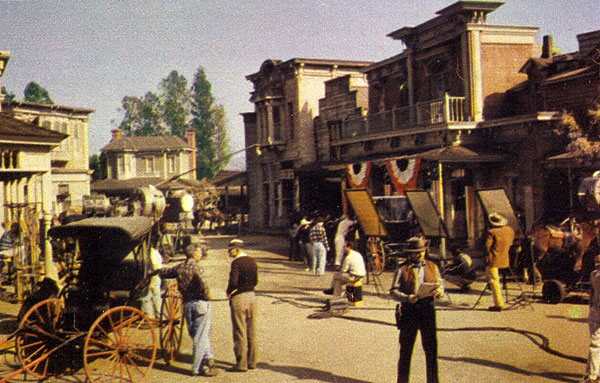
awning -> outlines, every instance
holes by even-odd
[[[419,158],[430,161],[438,161],[444,163],[473,163],[496,162],[501,162],[506,160],[505,156],[499,153],[483,152],[477,152],[459,145],[449,145],[451,146],[434,149],[427,151],[410,155],[413,158]]]
[[[549,157],[544,160],[544,165],[551,168],[575,168],[588,169],[600,169],[600,160],[588,157],[572,152],[566,152],[553,156]]]

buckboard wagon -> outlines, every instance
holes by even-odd
[[[167,363],[174,359],[180,347],[183,323],[181,299],[174,284],[169,285],[163,296],[160,319],[150,319],[136,307],[146,276],[145,266],[150,254],[150,238],[155,221],[150,217],[117,217],[113,218],[91,218],[50,229],[49,236],[54,241],[61,241],[67,245],[60,247],[65,253],[62,258],[71,258],[64,264],[73,269],[68,271],[69,280],[56,299],[47,299],[36,304],[24,314],[18,325],[18,329],[1,343],[14,340],[17,357],[22,368],[1,379],[2,383],[23,372],[28,373],[41,380],[73,373],[83,368],[89,382],[137,382],[147,376],[154,363],[157,351],[156,330],[163,357]]]

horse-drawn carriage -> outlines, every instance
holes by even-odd
[[[413,213],[406,198],[402,196],[372,197],[367,190],[363,189],[345,189],[346,196],[357,218],[362,234],[366,237],[365,248],[368,270],[376,276],[381,274],[389,263],[397,263],[395,256],[399,255],[398,250],[404,241],[414,234],[416,228]]]
[[[1,343],[5,344],[13,339],[21,368],[0,380],[4,382],[23,372],[30,374],[41,380],[73,373],[83,368],[89,382],[135,382],[146,377],[154,364],[157,348],[157,333],[163,357],[167,363],[174,359],[180,347],[183,323],[181,299],[173,283],[164,292],[160,319],[150,319],[136,307],[146,275],[146,264],[150,256],[150,242],[156,222],[150,217],[132,217],[90,218],[49,229],[49,237],[54,241],[68,245],[59,247],[68,253],[58,256],[72,259],[63,263],[69,277],[58,297],[44,300],[33,305],[20,319],[17,330]]]

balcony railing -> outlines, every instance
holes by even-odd
[[[466,109],[465,101],[465,97],[451,97],[446,94],[443,98],[426,102],[420,102],[412,106],[404,107],[378,113],[370,113],[365,117],[345,120],[342,127],[341,138],[349,138],[369,134],[387,132],[412,128],[413,127],[424,127],[441,124],[470,121],[471,119]]]

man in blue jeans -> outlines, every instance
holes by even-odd
[[[161,278],[176,278],[178,285],[178,289],[182,296],[185,319],[188,326],[188,332],[193,340],[193,354],[192,375],[214,376],[218,374],[211,347],[210,334],[212,314],[209,289],[202,277],[202,270],[200,263],[202,256],[202,248],[194,243],[186,247],[186,260],[173,267],[160,269],[149,275],[159,274]]]

